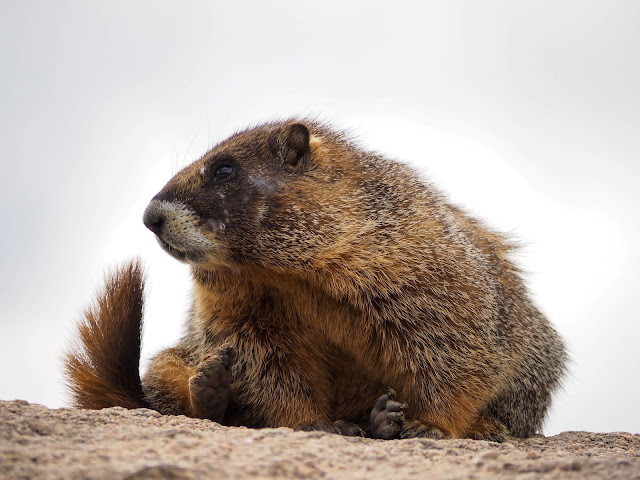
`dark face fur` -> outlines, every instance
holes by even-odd
[[[304,174],[310,155],[310,135],[307,127],[299,123],[269,125],[237,134],[214,148],[203,157],[177,174],[151,201],[144,214],[143,220],[146,226],[155,233],[159,244],[170,254],[179,260],[203,268],[213,268],[224,265],[265,260],[264,249],[269,247],[270,235],[264,233],[273,230],[274,212],[282,209],[282,192]],[[291,228],[299,222],[279,213],[277,223],[291,224]]]

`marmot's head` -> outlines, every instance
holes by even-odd
[[[341,232],[352,215],[346,214],[357,202],[347,197],[353,196],[352,179],[344,173],[349,169],[348,162],[353,160],[353,148],[341,136],[315,123],[293,121],[268,124],[238,133],[216,146],[200,159],[181,171],[154,197],[144,213],[143,222],[155,234],[161,246],[175,258],[200,268],[213,269],[225,265],[253,264],[286,270],[303,267],[316,260],[326,251],[345,239]]]

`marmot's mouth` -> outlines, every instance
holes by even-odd
[[[184,262],[188,261],[188,252],[178,249],[172,245],[169,244],[162,239],[156,234],[156,239],[164,251],[170,255],[177,260]]]
[[[207,256],[208,252],[196,246],[181,246],[176,246],[169,241],[156,234],[156,239],[163,250],[176,259],[182,262],[192,264],[200,264]]]

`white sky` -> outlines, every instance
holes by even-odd
[[[640,193],[640,3],[633,1],[452,1],[390,2],[358,1],[291,2],[41,1],[4,2],[0,7],[0,385],[0,399],[22,398],[56,408],[67,404],[61,376],[61,357],[82,308],[90,301],[106,267],[138,254],[148,265],[149,291],[143,353],[145,359],[177,338],[189,303],[188,269],[163,253],[140,221],[146,203],[177,170],[236,129],[268,119],[300,114],[317,115],[359,135],[361,144],[415,164],[453,199],[495,226],[520,238],[526,246],[519,256],[537,302],[565,338],[572,355],[571,374],[550,415],[545,433],[575,430],[640,432],[639,352],[639,287]]]

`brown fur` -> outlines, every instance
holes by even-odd
[[[262,125],[234,135],[177,174],[153,200],[144,219],[169,253],[193,266],[194,298],[185,336],[176,347],[162,352],[154,359],[142,382],[147,404],[163,412],[194,415],[188,381],[199,364],[220,345],[229,343],[238,351],[225,423],[258,427],[298,426],[347,421],[369,429],[369,413],[379,395],[390,385],[405,404],[405,434],[482,438],[526,437],[540,431],[552,394],[564,372],[565,350],[556,332],[531,302],[510,256],[512,244],[460,210],[407,166],[357,148],[345,136],[313,121],[289,121]],[[77,397],[102,396],[87,387],[86,375],[70,370],[71,385]],[[78,404],[85,406],[108,404],[99,398]],[[109,319],[115,315],[100,309]]]
[[[76,406],[83,408],[98,409],[117,405],[129,408],[147,407],[142,390],[139,373],[139,364],[143,302],[143,279],[141,265],[136,261],[132,261],[121,269],[108,277],[105,288],[99,293],[95,305],[86,309],[78,327],[80,343],[68,351],[65,357],[65,372]]]

